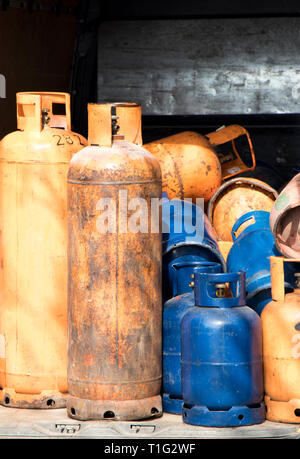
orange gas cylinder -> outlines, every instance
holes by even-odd
[[[86,145],[86,139],[71,131],[70,114],[70,95],[62,93],[18,93],[17,98],[17,122],[19,130],[6,136],[0,143],[0,290],[0,403],[10,407],[31,408],[57,408],[66,406],[67,380],[67,178],[68,164],[73,154]]]
[[[178,198],[182,199],[187,198],[192,198],[195,204],[196,198],[202,198],[208,202],[213,195],[219,188],[223,180],[238,174],[244,171],[255,169],[255,157],[251,140],[248,131],[238,124],[220,128],[220,129],[204,136],[194,132],[184,132],[161,139],[144,145],[146,149],[156,156],[160,163],[162,171],[162,181],[163,191],[167,192],[169,199]],[[252,166],[248,167],[244,164],[237,151],[235,143],[236,139],[242,136],[246,136],[250,149],[252,161]],[[218,152],[214,149],[223,144],[230,144],[230,149],[226,154],[222,150]]]
[[[266,306],[263,311],[261,316],[263,329],[263,355],[264,363],[265,399],[267,412],[266,416],[268,420],[277,422],[294,423],[300,423],[300,274],[296,274],[296,288],[293,293],[285,294],[284,281],[284,263],[291,260],[279,257],[271,257],[272,296],[273,301]]]
[[[195,201],[197,197],[208,201],[222,183],[222,174],[220,162],[214,150],[207,139],[203,136],[194,132],[184,132],[147,144],[143,146],[154,155],[159,161],[162,171],[162,181],[163,191],[167,192],[169,199],[178,198],[182,199],[187,198],[191,198]]]
[[[268,185],[260,180],[249,178],[234,178],[224,183],[214,195],[210,201],[208,209],[208,216],[213,226],[220,241],[228,241],[232,242],[232,236],[231,232],[234,224],[241,216],[253,210],[264,210],[270,212],[278,195],[276,191]],[[243,225],[240,230],[241,233],[245,227]]]
[[[138,104],[90,104],[88,108],[89,118],[89,145],[71,160],[68,178],[69,263],[68,378],[69,397],[67,403],[68,416],[82,420],[94,419],[135,420],[161,414],[162,410],[160,391],[162,374],[162,346],[161,237],[158,212],[158,224],[152,231],[150,213],[151,203],[160,201],[162,192],[160,165],[153,155],[140,146],[141,108]],[[128,129],[128,119],[131,119],[131,129]]]

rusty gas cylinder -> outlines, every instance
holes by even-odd
[[[300,172],[291,180],[281,192],[272,209],[270,217],[270,223],[271,229],[275,238],[277,248],[285,257],[294,259],[296,258],[300,258]]]
[[[263,328],[263,348],[264,370],[266,414],[267,419],[275,422],[296,423],[300,423],[300,387],[299,383],[300,379],[300,273],[296,274],[296,289],[291,293],[285,293],[284,278],[284,262],[295,262],[282,257],[271,257],[272,295],[273,300],[264,309],[261,316]]]
[[[193,199],[195,204],[197,198],[203,198],[207,203],[220,186],[223,180],[236,175],[246,170],[253,170],[255,167],[255,156],[250,136],[247,130],[241,126],[237,125],[224,126],[216,131],[208,134],[204,136],[198,133],[189,131],[173,135],[144,145],[146,149],[156,156],[160,163],[162,171],[162,183],[163,189],[168,195],[168,199],[178,198],[182,200],[186,198]],[[236,139],[242,136],[246,137],[250,148],[252,162],[252,166],[248,167],[244,164],[238,153],[235,143]],[[225,154],[225,147],[219,147],[225,144],[230,145],[230,151]]]
[[[214,195],[210,201],[208,209],[208,216],[220,241],[227,241],[232,242],[232,236],[231,232],[234,224],[241,216],[251,211],[260,210],[264,210],[270,212],[278,195],[275,190],[265,183],[253,178],[242,178],[238,177],[225,182]],[[244,225],[239,230],[241,231],[244,229]]]
[[[160,140],[145,144],[144,147],[154,155],[159,161],[162,172],[162,183],[163,189],[168,195],[168,199],[178,198],[182,200],[185,198],[191,198],[195,201],[198,198],[202,198],[207,202],[220,186],[222,181],[222,176],[221,165],[217,155],[207,139],[203,136],[194,132],[183,132]]]
[[[0,312],[0,403],[9,407],[30,408],[60,408],[66,406],[67,380],[67,184],[67,173],[71,156],[87,143],[83,137],[71,131],[70,110],[70,95],[63,93],[36,93],[17,93],[17,124],[19,130],[6,136],[0,143],[0,240],[1,247],[0,282],[1,299]]]
[[[74,156],[71,162],[68,177],[69,267],[68,372],[69,398],[67,402],[68,416],[82,420],[112,419],[117,420],[133,420],[161,414],[162,408],[160,392],[162,375],[162,350],[161,235],[160,224],[151,232],[150,219],[139,217],[139,222],[150,226],[142,231],[133,229],[132,223],[133,213],[127,209],[134,210],[142,198],[146,208],[150,211],[152,199],[160,200],[162,192],[160,165],[153,155],[141,147],[141,107],[136,104],[92,104],[88,105],[89,121],[89,146]],[[103,211],[106,205],[108,214],[105,228]],[[125,194],[128,206],[120,200]]]

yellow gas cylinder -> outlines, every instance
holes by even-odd
[[[67,380],[67,174],[69,162],[73,154],[86,145],[86,139],[71,131],[70,112],[70,95],[63,93],[17,93],[17,122],[18,130],[4,137],[0,144],[0,351],[0,403],[9,407],[32,408],[58,408],[66,406]]]
[[[220,241],[225,241],[232,242],[232,237],[231,233],[234,223],[244,214],[253,210],[264,210],[270,212],[278,195],[276,191],[267,184],[259,180],[251,178],[238,177],[225,182],[217,191],[211,199],[208,208],[208,216]],[[245,226],[241,226],[240,233],[245,229]],[[246,225],[250,223],[248,221]]]
[[[162,171],[162,179],[163,191],[167,192],[169,199],[178,198],[182,199],[187,198],[191,198],[194,202],[198,198],[203,198],[207,203],[219,187],[223,180],[247,170],[253,170],[255,167],[255,156],[251,140],[248,131],[241,126],[237,125],[225,126],[215,131],[204,136],[194,132],[187,131],[158,140],[144,145],[144,147],[154,155],[159,160]],[[252,160],[252,166],[248,167],[244,164],[237,151],[235,143],[236,139],[242,136],[246,136],[250,149]],[[229,150],[226,154],[222,147],[220,151],[216,149],[222,144],[230,144]]]
[[[285,294],[284,281],[284,262],[292,261],[281,257],[271,257],[272,296],[273,300],[264,309],[261,316],[263,329],[263,348],[264,370],[266,414],[268,420],[277,422],[294,423],[300,423],[300,278],[300,274],[296,274],[296,288],[293,293]]]

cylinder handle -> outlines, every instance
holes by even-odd
[[[269,229],[269,221],[270,213],[265,211],[250,211],[241,216],[234,224],[231,232],[233,241],[234,243],[241,233],[237,235],[239,229],[241,225],[247,222],[252,220],[251,224],[247,226],[247,228],[257,223],[258,222],[262,222],[264,227],[268,227]]]
[[[195,305],[201,307],[231,308],[245,305],[246,292],[245,291],[245,272],[243,271],[236,273],[214,274],[202,274],[195,272],[195,281],[194,279],[195,286],[194,290],[195,298]],[[232,296],[231,298],[226,298],[227,283],[230,287]]]
[[[65,130],[71,130],[71,119],[70,98],[70,94],[66,93],[44,92],[24,92],[20,93],[17,93],[17,126],[19,130],[31,130],[41,132],[46,126],[52,128],[61,128]]]
[[[281,302],[285,302],[285,284],[284,263],[286,262],[295,263],[300,263],[300,259],[290,259],[282,257],[276,256],[270,256],[271,280],[271,285],[272,297],[273,301]],[[296,284],[297,288],[300,288],[300,273],[295,273],[296,280]]]
[[[89,144],[92,145],[112,147],[113,137],[118,134],[124,136],[125,140],[138,145],[142,145],[141,120],[141,105],[134,103],[105,103],[101,104],[88,104],[88,136]]]

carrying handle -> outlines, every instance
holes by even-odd
[[[172,264],[172,271],[173,283],[172,281],[173,289],[173,297],[178,296],[180,293],[178,286],[179,276],[179,271],[185,269],[192,269],[193,273],[199,272],[202,273],[221,273],[221,265],[215,262],[193,261],[190,262],[180,262]],[[187,282],[193,284],[193,282],[189,282],[194,276],[192,273],[192,278]],[[194,285],[189,285],[192,287]]]
[[[212,146],[217,146],[222,145],[231,141],[233,150],[236,156],[236,159],[232,161],[231,160],[232,164],[226,166],[226,161],[222,166],[223,180],[236,176],[243,172],[250,170],[254,170],[256,166],[256,160],[253,146],[251,138],[249,132],[243,127],[239,125],[231,125],[229,126],[220,128],[218,130],[208,134],[204,137],[207,137]],[[247,137],[248,142],[251,154],[252,166],[248,167],[242,160],[237,150],[235,142],[236,139],[244,135]]]
[[[119,127],[118,134],[124,136],[125,140],[138,145],[142,145],[141,114],[141,105],[134,103],[107,103],[103,104],[88,104],[88,136],[89,144],[92,145],[111,147],[113,139],[113,125],[112,121],[113,117],[112,111],[115,111],[114,119]]]
[[[263,211],[259,210],[257,211],[252,211],[248,212],[243,215],[237,220],[233,226],[231,233],[232,235],[233,242],[235,242],[238,237],[239,237],[240,233],[238,234],[237,235],[238,231],[242,224],[246,223],[248,221],[252,220],[252,223],[248,225],[243,230],[243,232],[248,229],[251,225],[257,224],[257,228],[263,229],[264,228],[269,228],[269,223],[270,213],[266,211]]]
[[[237,273],[215,274],[202,274],[195,272],[195,276],[194,280],[195,286],[195,306],[205,307],[228,308],[240,306],[244,306],[246,297],[245,286],[245,272],[242,271]],[[229,283],[231,288],[232,298],[225,298],[221,293],[222,291],[225,296],[227,282]],[[211,295],[214,291],[215,296]]]
[[[233,226],[231,234],[232,234],[232,238],[233,242],[235,242],[238,236],[237,234],[240,227],[240,226],[248,221],[253,220],[252,223],[253,224],[256,222],[254,214],[248,215],[248,213],[246,214],[245,214],[237,220]]]
[[[17,127],[21,130],[31,130],[41,132],[46,127],[57,128],[61,128],[65,130],[71,130],[71,119],[70,98],[70,94],[66,93],[46,92],[25,92],[21,93],[17,93]],[[63,113],[56,114],[56,108],[61,105],[59,112]]]
[[[300,259],[290,259],[282,257],[272,256],[270,257],[271,279],[271,284],[272,300],[279,302],[284,302],[285,298],[285,289],[284,268],[284,262],[294,262],[299,263]]]

